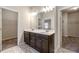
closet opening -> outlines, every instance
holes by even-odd
[[[17,45],[17,30],[18,26],[17,28],[18,17],[18,13],[12,10],[2,8],[2,50],[3,50],[13,47]]]
[[[79,52],[79,7],[70,7],[72,8],[68,8],[64,10],[62,10],[62,48],[64,48],[68,50],[74,51],[75,52]]]

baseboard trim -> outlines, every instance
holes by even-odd
[[[79,36],[63,36],[66,37],[79,37]]]
[[[4,40],[15,39],[18,37],[9,37],[7,38],[1,40]]]

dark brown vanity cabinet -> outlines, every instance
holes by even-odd
[[[42,52],[42,48],[40,47],[42,47],[42,43],[41,36],[40,34],[36,34],[36,50],[40,51],[41,52]]]
[[[37,51],[42,52],[42,47],[41,49],[42,45],[41,42],[42,44],[42,40],[38,39],[36,39],[36,50],[39,50]]]
[[[54,34],[50,36],[49,37],[49,52],[54,52]]]
[[[44,53],[48,52],[48,37],[45,35],[40,34],[36,34],[36,50],[41,51],[39,52]]]
[[[30,44],[30,37],[28,36],[30,36],[29,33],[29,32],[24,31],[24,41],[26,44]]]
[[[35,48],[36,38],[35,33],[30,33],[30,43],[29,43],[31,47]]]
[[[42,52],[44,53],[48,53],[49,51],[49,45],[48,40],[43,38],[42,41]]]
[[[24,38],[25,36],[24,40],[26,43],[27,45],[27,41],[31,47],[42,53],[51,53],[49,52],[53,53],[54,51],[54,34],[50,35],[50,36],[37,33],[28,32],[30,33],[26,32],[25,31]],[[29,36],[29,41],[28,39]],[[26,37],[26,35],[27,35],[27,36]]]

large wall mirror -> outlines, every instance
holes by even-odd
[[[30,28],[33,29],[37,29],[50,30],[54,30],[55,28],[55,23],[54,25],[55,21],[55,16],[54,18],[55,14],[54,16],[55,12],[54,14],[55,8],[54,6],[51,10],[48,6],[49,10],[46,10],[47,7],[45,6],[40,6],[42,7],[39,6],[37,7],[31,7],[31,11],[32,15],[31,13],[32,18],[31,16],[30,26],[31,24]],[[43,11],[41,10],[44,9]]]

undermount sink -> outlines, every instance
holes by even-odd
[[[35,32],[40,32],[38,33],[47,32],[44,30],[40,30],[36,29],[38,30],[32,30]]]

